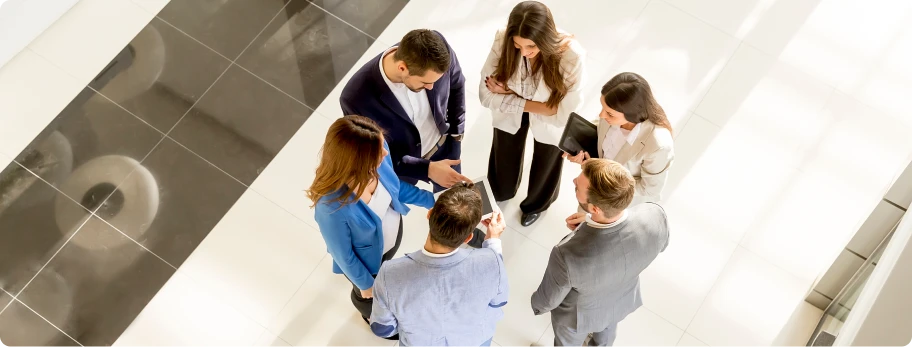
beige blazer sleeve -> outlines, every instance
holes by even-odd
[[[646,146],[642,160],[639,164],[641,171],[639,177],[636,177],[636,195],[640,196],[642,201],[656,202],[660,200],[663,189],[667,180],[667,176],[674,159],[673,141],[670,132],[666,129],[657,126],[653,132],[655,139],[655,146]]]

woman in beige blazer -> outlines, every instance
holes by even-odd
[[[624,165],[636,179],[636,189],[633,204],[644,202],[656,202],[660,200],[669,169],[674,159],[672,128],[663,110],[654,98],[650,86],[644,78],[636,73],[625,72],[615,76],[602,87],[600,100],[602,108],[598,122],[598,157],[613,160]],[[583,151],[573,156],[566,153],[563,156],[572,162],[581,164],[591,156]]]
[[[557,145],[571,112],[577,111],[582,101],[584,51],[578,42],[570,35],[557,29],[550,10],[538,1],[524,1],[515,6],[510,15],[506,29],[498,31],[482,71],[479,93],[481,104],[491,110],[494,133],[488,169],[488,177],[494,198],[498,201],[512,200],[518,190],[522,174],[524,152],[527,135],[531,131],[534,141],[528,195],[520,205],[522,226],[530,226],[557,199],[563,162],[562,152]]]

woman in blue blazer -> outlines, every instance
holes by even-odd
[[[307,193],[314,204],[316,221],[333,259],[333,272],[345,275],[353,285],[352,302],[367,322],[371,314],[373,282],[382,262],[393,258],[400,244],[402,235],[402,216],[410,211],[406,204],[416,205],[430,209],[434,203],[434,197],[432,193],[400,181],[394,170],[382,131],[373,121],[365,117],[350,115],[336,120],[329,129],[321,153],[321,157],[314,181]]]

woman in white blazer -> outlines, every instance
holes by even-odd
[[[494,129],[493,144],[489,160],[488,177],[495,200],[502,201],[512,199],[518,191],[521,179],[526,138],[530,129],[535,140],[528,196],[520,205],[522,213],[521,224],[529,227],[554,202],[558,195],[563,161],[562,152],[557,146],[570,114],[578,109],[582,101],[584,50],[572,36],[557,29],[549,9],[538,1],[524,1],[515,6],[510,15],[506,29],[496,33],[493,45],[481,73],[480,100],[483,106],[491,110]]]
[[[643,77],[635,73],[625,72],[615,76],[602,87],[600,100],[602,108],[598,122],[598,157],[613,160],[624,165],[636,179],[635,199],[631,205],[643,202],[656,202],[660,200],[669,169],[674,159],[672,128],[662,108],[655,99],[648,83]],[[569,161],[581,164],[591,156],[583,150],[574,156],[563,154]]]

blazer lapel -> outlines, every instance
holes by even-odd
[[[379,92],[381,101],[392,111],[407,121],[412,122],[400,103],[384,80],[383,73],[380,68],[380,60],[382,60],[385,55],[381,54],[376,61],[372,61],[373,77],[376,88]]]
[[[604,140],[607,135],[607,133],[611,126],[604,119],[598,118],[597,123],[597,147],[598,153],[594,154],[589,153],[591,157],[595,157],[602,158],[604,153],[603,144]]]
[[[651,136],[654,129],[654,123],[647,121],[640,124],[641,127],[639,135],[633,145],[625,143],[613,161],[623,164],[627,163],[631,159],[635,157],[642,151],[646,144],[645,144],[647,136]]]

